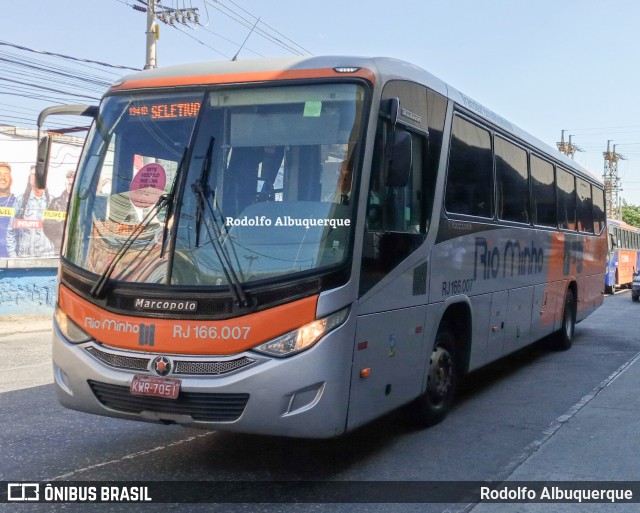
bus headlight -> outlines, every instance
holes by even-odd
[[[67,315],[58,305],[56,305],[55,314],[55,321],[60,331],[67,340],[72,343],[80,343],[92,340],[91,336],[83,330],[74,322]]]
[[[254,350],[274,356],[282,357],[291,355],[307,349],[312,346],[326,334],[340,325],[344,322],[350,309],[347,307],[326,317],[315,321],[295,330],[255,347]]]

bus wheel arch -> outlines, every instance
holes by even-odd
[[[448,306],[439,324],[430,355],[426,363],[426,387],[422,394],[414,401],[412,411],[416,423],[421,427],[429,427],[442,421],[447,415],[453,405],[458,382],[461,375],[466,371],[468,365],[471,337],[471,317],[469,305],[463,301]]]

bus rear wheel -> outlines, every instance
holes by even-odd
[[[556,335],[556,340],[555,347],[559,350],[566,350],[570,349],[573,343],[575,328],[576,317],[575,304],[575,298],[573,290],[569,289],[566,294],[561,328]]]
[[[413,412],[415,420],[419,426],[424,427],[432,426],[442,421],[447,415],[453,403],[458,380],[458,368],[456,361],[453,342],[454,338],[449,331],[444,331],[438,334],[430,359],[428,373],[426,391],[413,403]]]

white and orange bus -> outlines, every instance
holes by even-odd
[[[635,274],[640,268],[640,229],[628,224],[623,221],[612,219],[608,219],[609,245],[605,284],[605,291],[612,294],[616,288],[631,287]],[[632,296],[634,301],[638,300],[638,296]]]
[[[61,258],[53,347],[55,385],[61,404],[77,410],[115,417],[237,431],[301,437],[333,437],[408,403],[423,426],[441,421],[450,409],[459,377],[554,332],[559,348],[571,346],[575,325],[602,304],[607,245],[603,185],[596,177],[491,111],[414,65],[387,58],[313,57],[187,65],[139,72],[112,86],[98,107],[66,106],[43,110],[39,125],[51,114],[86,114],[94,118],[76,174]],[[48,137],[40,143],[37,179],[46,182]]]

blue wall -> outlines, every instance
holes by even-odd
[[[44,259],[40,262],[33,262],[37,259],[32,259],[30,267],[18,267],[17,259],[12,259],[13,263],[7,266],[0,266],[0,314],[44,314],[53,312],[56,300],[57,258],[54,263],[49,259]]]

